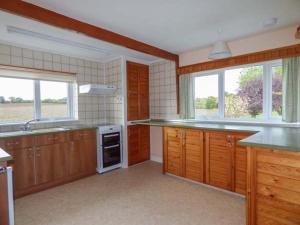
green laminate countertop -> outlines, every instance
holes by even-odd
[[[57,127],[41,129],[35,129],[31,131],[20,131],[2,132],[0,134],[0,138],[6,138],[24,136],[35,135],[48,134],[60,132],[65,132],[78,130],[89,129],[96,129],[97,127],[97,125],[87,125],[81,124],[79,125],[67,126],[61,127]]]
[[[5,162],[11,160],[12,160],[12,156],[6,152],[4,150],[0,148],[0,162]]]
[[[254,134],[238,142],[240,145],[258,147],[278,149],[300,152],[300,127],[273,127],[269,125],[254,126],[250,125],[215,123],[209,123],[186,121],[173,121],[151,120],[145,121],[135,121],[131,124],[143,125],[156,126],[167,127],[190,128],[198,129],[219,131],[240,132],[249,132]]]

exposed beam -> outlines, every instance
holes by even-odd
[[[177,70],[177,74],[180,75],[186,74],[203,71],[213,70],[222,68],[242,65],[256,63],[260,62],[273,60],[285,58],[297,56],[300,56],[300,44],[294,45],[258,52],[237,56],[232,57],[224,59],[216,60],[200,63],[179,67]]]
[[[18,0],[0,0],[0,10],[1,10],[21,16],[35,20],[43,23],[61,28],[78,32],[97,39],[121,46],[134,50],[169,60],[174,61],[178,63],[179,58],[178,55],[169,52],[153,46],[147,44],[133,39],[110,31],[90,24],[86,23],[80,21],[49,10],[26,2]]]

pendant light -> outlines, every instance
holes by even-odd
[[[300,39],[300,25],[297,29],[295,36],[296,39]]]
[[[220,59],[227,58],[232,56],[232,54],[228,45],[225,41],[219,40],[214,44],[211,52],[208,57],[210,59]],[[219,38],[220,39],[221,30],[219,28],[218,32]]]

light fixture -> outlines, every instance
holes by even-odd
[[[77,42],[60,38],[37,32],[32,31],[25,29],[20,28],[12,26],[7,26],[7,32],[10,33],[14,33],[22,35],[49,41],[74,47],[83,49],[88,50],[99,52],[106,54],[108,52],[100,48],[95,47],[90,45],[84,44]]]
[[[297,29],[295,36],[296,39],[300,39],[300,25]]]
[[[232,54],[228,45],[226,42],[221,40],[221,34],[222,30],[220,29],[218,29],[218,41],[214,44],[211,52],[208,57],[210,59],[220,59],[227,58],[232,56]]]

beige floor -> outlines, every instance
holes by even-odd
[[[102,175],[97,175],[35,194],[16,200],[15,207],[16,225],[134,225],[227,225],[245,225],[245,200],[239,197],[166,175],[161,175],[161,165],[153,162],[147,162],[128,169],[121,169]]]

